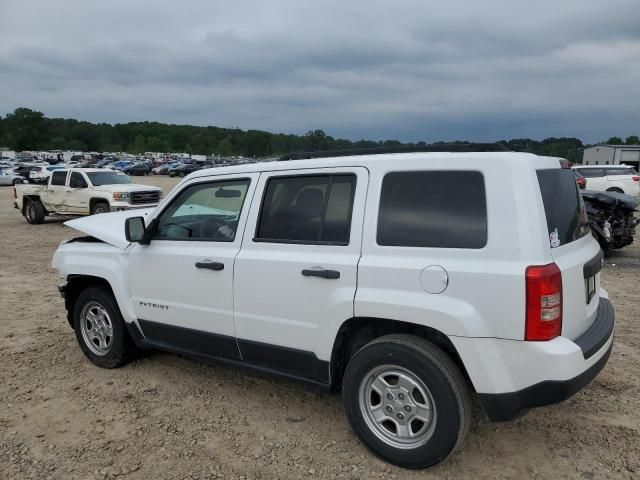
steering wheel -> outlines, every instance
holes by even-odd
[[[220,232],[220,228],[226,225],[226,224],[218,219],[214,218],[209,218],[203,222],[200,228],[200,234],[201,238],[206,239],[226,239],[225,235]]]

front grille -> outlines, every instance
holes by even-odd
[[[160,196],[160,191],[143,191],[141,192],[132,192],[130,197],[131,201],[131,204],[139,204],[158,203]]]

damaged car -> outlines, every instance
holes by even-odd
[[[640,223],[640,219],[634,218],[634,213],[640,202],[637,198],[619,192],[603,192],[586,190],[581,193],[594,237],[596,238],[605,254],[609,254],[612,250],[624,247],[632,243],[635,232],[635,226]]]

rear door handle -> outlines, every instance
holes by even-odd
[[[200,261],[202,262],[197,262],[195,263],[195,267],[201,269],[208,269],[212,270],[219,271],[224,269],[224,264],[219,262],[205,261]]]
[[[308,277],[318,277],[328,279],[340,279],[340,272],[335,270],[330,270],[302,269],[302,275]]]

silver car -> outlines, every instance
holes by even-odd
[[[11,170],[4,169],[0,169],[0,185],[14,185],[18,183],[25,183],[28,181],[24,177],[16,174]]]

